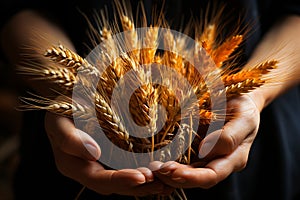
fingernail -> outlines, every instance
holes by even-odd
[[[171,169],[175,166],[174,165],[173,163],[167,163],[163,165],[159,170],[160,173],[164,175],[170,175],[172,172],[173,171],[169,169]]]
[[[146,183],[146,180],[142,181],[139,181],[136,183],[140,185]]]
[[[77,134],[79,135],[81,139],[84,146],[91,156],[96,159],[99,159],[100,155],[100,147],[96,146],[95,147],[96,143],[91,136],[84,132],[78,129],[76,129]]]
[[[206,139],[200,147],[199,153],[198,156],[200,159],[203,158],[209,154],[217,143],[219,139],[223,132],[223,129],[219,129],[209,134]]]
[[[97,148],[93,145],[89,143],[84,143],[84,145],[88,152],[96,159],[98,159],[100,155],[99,156]]]
[[[160,174],[165,175],[170,175],[171,173],[171,171],[167,169],[164,167],[165,168],[160,168],[159,171]]]
[[[163,164],[162,162],[157,161],[152,161],[149,165],[148,167],[152,172],[156,172],[160,169]]]
[[[202,145],[201,145],[198,156],[199,158],[203,158],[212,150],[214,145],[212,143],[208,142],[206,143],[205,143]]]
[[[149,178],[145,181],[149,182],[153,182],[154,180],[154,178]]]

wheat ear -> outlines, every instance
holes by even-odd
[[[99,75],[99,71],[86,60],[80,56],[76,53],[60,44],[57,46],[53,45],[51,48],[47,49],[44,55],[45,57],[49,57],[51,60],[64,66],[71,69],[73,73],[77,73],[78,71],[83,72],[90,74],[92,74]]]
[[[240,44],[243,40],[243,36],[241,35],[235,35],[225,41],[219,46],[211,52],[212,57],[218,67],[220,67],[222,66],[224,61],[226,61],[233,52],[238,48]]]

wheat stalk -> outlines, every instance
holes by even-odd
[[[215,49],[213,49],[211,53],[212,57],[212,58],[218,67],[220,67],[224,64],[222,63],[227,60],[232,53],[233,53],[243,40],[243,36],[241,35],[235,35],[230,38],[229,38],[225,41],[219,46]]]
[[[44,81],[53,88],[67,92],[58,94],[59,98],[51,99],[36,95],[32,97],[22,97],[22,110],[46,110],[70,118],[77,118],[85,123],[84,128],[90,135],[96,135],[100,128],[113,144],[129,152],[149,154],[150,160],[158,159],[165,161],[175,156],[178,163],[191,164],[197,159],[198,146],[203,138],[203,134],[193,128],[196,120],[203,129],[218,120],[223,120],[228,116],[215,108],[211,100],[216,100],[215,104],[220,104],[256,89],[270,82],[275,77],[267,77],[270,71],[274,70],[278,64],[278,60],[267,60],[247,69],[233,70],[230,62],[224,64],[232,58],[236,58],[240,55],[236,50],[240,47],[245,36],[239,33],[230,35],[221,42],[217,41],[220,36],[217,30],[220,25],[217,20],[206,22],[202,32],[195,34],[195,46],[191,49],[186,49],[186,39],[177,38],[164,20],[157,20],[156,24],[150,26],[140,38],[129,9],[121,4],[116,2],[117,10],[116,21],[120,19],[121,25],[110,25],[102,14],[102,25],[98,33],[96,28],[92,28],[93,38],[97,38],[101,43],[102,51],[96,53],[96,63],[90,63],[75,52],[63,46],[63,44],[53,45],[48,48],[43,55],[50,63],[42,66],[33,64],[20,67],[20,73],[37,80]],[[134,74],[128,78],[130,83],[128,87],[133,91],[128,105],[130,113],[125,112],[127,108],[122,105],[111,105],[114,96],[120,103],[128,90],[119,89],[117,95],[113,96],[115,89],[123,82],[129,72]],[[161,85],[150,78],[152,77],[151,65],[167,66],[181,76],[175,77],[162,67],[158,68],[158,74],[162,76]],[[150,137],[142,138],[136,137],[131,135],[133,123],[146,127]],[[76,101],[70,97],[74,90],[86,97],[83,101]],[[126,34],[123,42],[112,37],[122,29]],[[175,142],[176,149],[167,148],[158,155],[153,155],[155,151],[167,146]],[[158,49],[159,37],[161,37],[167,50],[162,52]],[[186,199],[184,192],[176,190],[175,194],[179,195],[181,199]],[[162,117],[158,112],[161,105],[166,111]],[[186,81],[189,85],[185,92],[181,87]],[[159,28],[169,29],[160,36]],[[190,54],[193,59],[194,63],[189,62]],[[95,86],[94,80],[100,80]],[[145,26],[144,18],[141,25]],[[179,140],[173,141],[176,136]],[[224,87],[219,87],[220,82]],[[167,198],[173,199],[173,195]]]
[[[63,92],[64,90],[69,91],[67,92],[72,91],[74,86],[77,82],[78,81],[76,76],[70,69],[51,65],[46,65],[48,66],[40,66],[39,69],[36,65],[34,68],[29,66],[27,67],[22,67],[19,71],[19,73],[25,76],[29,76],[34,80],[42,80],[47,81],[50,83],[54,83],[58,86],[56,89],[60,88]]]
[[[65,66],[73,71],[73,73],[77,73],[77,71],[86,72],[92,74],[99,75],[99,73],[97,69],[86,61],[86,60],[71,50],[65,47],[61,44],[57,46],[52,46],[51,48],[47,49],[44,55],[45,57],[49,57],[52,61],[56,62]]]

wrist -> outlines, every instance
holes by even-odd
[[[268,99],[265,95],[265,94],[262,90],[261,88],[257,88],[257,89],[249,93],[246,94],[252,99],[252,100],[256,106],[260,113],[262,111],[264,107],[266,107],[268,100],[266,99]]]

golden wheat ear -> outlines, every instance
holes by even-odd
[[[241,35],[235,35],[225,40],[222,44],[211,51],[212,58],[215,62],[218,67],[221,67],[223,64],[232,54],[239,46],[243,40],[243,36]]]
[[[74,86],[78,81],[76,76],[72,71],[67,68],[62,67],[49,64],[50,65],[47,65],[41,66],[37,64],[31,65],[26,64],[28,65],[20,66],[18,68],[18,73],[23,76],[25,76],[32,80],[37,80],[42,81],[48,84],[50,88],[55,88],[65,92],[66,94],[70,94]]]
[[[23,111],[30,110],[44,110],[76,120],[84,121],[84,130],[93,136],[98,137],[101,128],[110,142],[125,152],[146,154],[152,160],[168,161],[175,156],[178,163],[193,165],[194,161],[199,162],[198,152],[199,144],[205,136],[209,126],[219,122],[223,123],[229,116],[223,106],[228,101],[241,96],[269,83],[278,80],[270,72],[276,69],[279,62],[275,59],[266,60],[256,65],[239,69],[233,69],[241,53],[239,49],[247,35],[240,26],[229,33],[225,31],[226,26],[221,19],[224,13],[224,7],[214,9],[210,20],[207,13],[200,23],[192,22],[184,27],[185,32],[195,31],[195,46],[187,47],[187,39],[176,36],[165,19],[162,11],[155,13],[151,25],[147,27],[147,20],[144,12],[135,20],[128,1],[122,0],[115,0],[114,22],[110,23],[108,18],[104,11],[94,19],[99,20],[98,27],[94,27],[88,20],[91,31],[89,36],[93,45],[93,49],[100,46],[102,51],[93,52],[95,57],[95,64],[90,62],[62,44],[49,44],[49,48],[45,50],[38,49],[38,57],[47,61],[46,66],[35,63],[27,63],[19,71],[21,75],[46,83],[55,90],[57,95],[48,98],[33,94],[29,97],[20,97],[22,104],[19,109]],[[183,189],[176,189],[172,195],[165,197],[158,195],[150,196],[149,199],[187,199]],[[144,131],[150,134],[146,137],[140,137],[131,135],[137,129],[134,125],[145,127]],[[152,79],[152,66],[159,66],[157,70],[161,82]],[[113,157],[114,150],[110,149],[105,149],[116,163],[123,154]],[[136,167],[140,167],[134,155],[125,158],[133,162]],[[114,38],[120,31],[124,34],[123,38]],[[125,98],[130,95],[128,105],[123,105]],[[139,32],[140,27],[145,29],[144,35]],[[71,98],[74,92],[80,99]],[[120,84],[126,82],[130,83],[122,88]],[[165,49],[159,49],[161,40]],[[160,113],[160,107],[164,107],[164,114]],[[173,150],[169,144],[176,145]],[[189,87],[183,87],[187,81]],[[195,63],[189,61],[190,56]],[[125,76],[132,73],[134,76]],[[177,75],[170,73],[169,69]],[[160,28],[164,28],[163,34]],[[117,101],[117,105],[112,104]]]
[[[76,116],[80,116],[80,119],[84,120],[89,118],[93,116],[89,115],[92,113],[89,107],[87,107],[75,102],[71,98],[64,95],[60,96],[55,99],[46,98],[32,93],[29,93],[31,97],[20,97],[21,105],[17,108],[21,111],[38,110],[44,110],[63,116],[70,118],[73,118],[74,114]]]
[[[87,60],[83,58],[79,55],[71,50],[65,47],[61,44],[55,46],[54,45],[45,51],[44,56],[50,58],[50,60],[54,62],[55,63],[62,65],[69,69],[74,73],[83,72],[90,74],[100,75],[99,74],[99,72],[96,67],[92,66]]]
[[[206,50],[208,54],[212,54],[211,53],[214,48],[216,40],[216,25],[214,24],[208,24],[204,29],[198,40],[195,41],[199,43],[200,43],[202,47]]]
[[[223,81],[225,86],[229,86],[232,84],[237,84],[240,82],[242,82],[248,79],[262,79],[266,81],[268,80],[266,79],[264,79],[264,75],[268,74],[270,71],[277,68],[277,65],[278,61],[276,60],[271,60],[264,62],[257,65],[249,69],[242,69],[239,71],[235,73],[228,72],[230,73],[222,76],[222,81]]]

